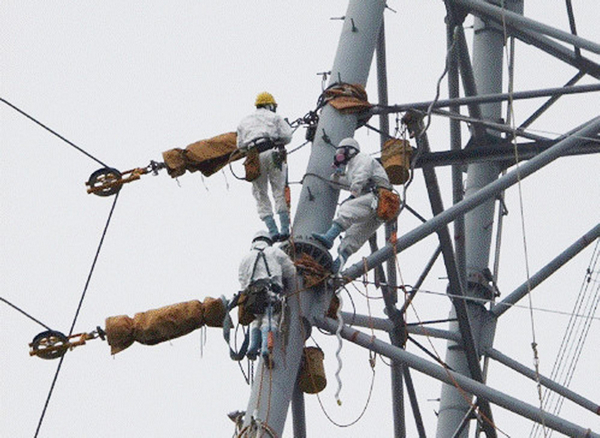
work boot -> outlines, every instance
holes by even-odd
[[[272,215],[270,215],[263,218],[272,241],[276,243],[279,239],[280,234],[274,218]]]
[[[331,249],[333,245],[335,239],[343,230],[341,226],[337,222],[332,222],[330,229],[324,234],[313,233],[312,236],[325,246],[327,249]]]
[[[258,328],[251,328],[251,337],[250,346],[246,354],[248,359],[253,361],[257,358],[261,345],[261,330]]]
[[[279,241],[283,241],[287,240],[290,236],[290,219],[289,214],[286,210],[285,212],[282,212],[278,213],[280,221],[281,227],[281,231],[279,237]]]
[[[343,268],[346,262],[350,255],[345,251],[341,251],[338,255],[338,256],[334,261],[332,265],[332,271],[334,274],[338,274]]]

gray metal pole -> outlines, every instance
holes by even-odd
[[[565,250],[563,252],[530,278],[528,282],[523,283],[503,300],[492,307],[491,313],[498,317],[504,313],[536,287],[594,241],[600,237],[600,224],[598,224]]]
[[[467,8],[475,15],[494,17],[496,20],[506,22],[508,26],[511,26],[528,29],[554,38],[573,45],[578,48],[585,49],[600,55],[600,44],[590,41],[568,32],[563,31],[528,18],[522,16],[507,9],[504,9],[486,2],[475,0],[453,0],[456,4]]]
[[[298,384],[298,381],[297,381],[293,391],[292,400],[292,416],[293,422],[294,438],[307,438],[306,427],[306,419],[305,412],[304,395]]]
[[[305,338],[309,335],[310,327],[305,318],[313,314],[323,314],[331,297],[321,291],[308,290],[295,294],[288,300],[291,314],[288,330],[289,336],[286,344],[280,335],[275,336],[274,353],[274,367],[270,370],[260,360],[257,370],[244,421],[244,428],[255,421],[264,423],[278,435],[282,436],[286,418],[298,372]],[[324,232],[329,227],[337,205],[338,191],[326,182],[330,175],[335,146],[343,138],[353,136],[357,122],[356,115],[339,113],[328,104],[322,111],[311,153],[293,225],[292,251],[319,251],[319,246],[312,237],[312,232]],[[367,79],[385,8],[385,0],[375,0],[367,2],[360,0],[350,0],[332,69],[331,83],[342,82],[366,85]]]
[[[531,420],[538,423],[542,423],[542,415],[545,426],[562,433],[569,437],[582,438],[600,438],[599,434],[583,427],[543,411],[536,407],[485,385],[481,383],[421,358],[418,356],[393,346],[371,336],[344,325],[340,333],[343,338],[363,347],[392,359],[401,361],[411,368],[428,375],[449,385],[456,385],[466,391]],[[327,318],[321,317],[316,320],[317,326],[332,333],[337,330],[337,321]],[[456,429],[449,432],[450,437]]]
[[[517,372],[537,382],[538,381],[544,386],[551,390],[596,414],[600,414],[600,407],[599,405],[544,376],[540,375],[533,370],[521,364],[517,361],[492,348],[489,348],[483,353],[487,356],[503,364]]]
[[[386,107],[376,107],[371,110],[372,114],[392,113],[403,112],[413,109],[416,110],[427,110],[430,106],[434,109],[453,106],[462,106],[476,104],[494,103],[511,100],[517,100],[544,97],[550,97],[558,95],[565,95],[586,93],[600,91],[600,84],[596,84],[576,85],[557,88],[550,88],[515,92],[511,94],[499,92],[451,99],[440,99],[434,102],[429,101],[400,104]]]
[[[495,199],[490,198],[465,215],[465,259],[467,283],[465,289],[465,297],[486,298],[487,292],[487,282],[483,273],[489,263],[491,241],[494,221]],[[477,90],[480,94],[500,94],[502,90],[503,50],[504,44],[503,35],[498,33],[482,20],[476,18],[474,25],[475,29],[473,43],[473,73]],[[464,424],[463,420],[471,408],[471,399],[453,385],[442,385],[437,428],[437,437],[442,438],[450,436]],[[461,374],[483,381],[480,367],[473,367],[473,362],[479,363],[479,352],[457,348],[457,344],[449,340],[445,360],[449,367]],[[466,199],[497,179],[500,169],[497,162],[473,163],[468,167],[465,194]],[[465,302],[473,340],[463,339],[463,342],[473,342],[477,343],[487,319],[492,319],[481,304],[469,300]],[[488,103],[480,105],[482,118],[499,122],[502,118],[501,103]],[[460,329],[464,336],[463,323],[452,322],[449,327],[451,331]],[[455,303],[449,317],[461,316]],[[469,430],[468,423],[458,436],[467,438]],[[488,130],[488,135],[499,138],[500,132]],[[480,372],[478,376],[472,373],[475,369]]]
[[[394,422],[394,436],[397,438],[402,438],[406,437],[405,416],[403,382],[403,371],[404,365],[393,361],[391,367],[392,403],[392,410]],[[388,104],[387,70],[386,59],[385,32],[385,25],[382,19],[376,51],[378,95],[379,104],[384,105]],[[391,257],[387,263],[387,280],[388,298],[386,301],[386,307],[395,312],[394,304],[397,302],[397,294],[396,285],[397,285],[395,257]],[[382,150],[385,142],[389,137],[389,120],[387,114],[380,114],[380,124],[381,137],[380,141]],[[403,341],[400,333],[402,328],[396,326],[394,331],[390,333],[391,342],[395,345],[400,347]],[[390,237],[395,230],[395,224],[390,223],[386,223],[385,228],[386,241],[389,241]],[[398,325],[396,317],[394,325]]]

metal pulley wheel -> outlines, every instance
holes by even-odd
[[[99,196],[106,197],[118,193],[122,186],[122,175],[117,169],[106,167],[97,170],[91,174],[89,180],[85,183],[88,187],[88,193],[93,193]]]
[[[30,355],[34,355],[44,359],[55,359],[64,355],[69,348],[69,339],[67,336],[60,332],[52,330],[47,330],[36,335],[30,345],[31,348]]]

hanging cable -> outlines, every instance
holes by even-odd
[[[69,336],[71,336],[77,320],[93,273],[110,223],[119,195],[117,192],[111,208],[97,249],[80,299],[69,331]],[[52,395],[55,385],[63,363],[65,356],[64,354],[60,359],[52,382],[38,423],[34,437],[37,438],[43,422],[44,417]]]
[[[77,150],[90,158],[105,167],[110,167],[104,163],[84,150],[80,147],[73,143],[36,119],[6,100],[0,97],[0,101],[1,101],[15,110],[37,124],[59,138]]]
[[[37,319],[21,309],[4,298],[0,296],[0,300],[24,315],[38,324],[44,327],[48,330],[51,330],[51,328]]]

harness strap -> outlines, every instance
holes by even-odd
[[[254,263],[250,281],[251,284],[254,280],[254,277],[259,258],[262,256],[269,278],[270,280],[271,276],[270,270],[269,268],[266,257],[264,253],[264,248],[256,250],[260,252],[259,253],[256,258]]]

